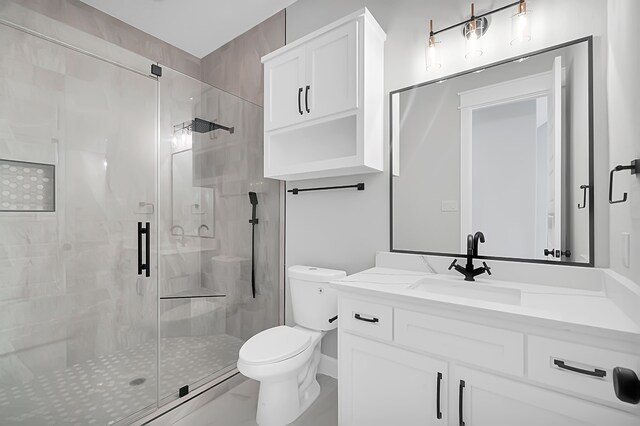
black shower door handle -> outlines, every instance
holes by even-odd
[[[303,90],[303,89],[301,86],[298,90],[298,110],[300,115],[303,115],[303,112],[301,104],[301,97]]]
[[[307,113],[310,113],[308,96],[309,96],[310,87],[311,86],[307,85],[305,91],[305,108]]]
[[[145,276],[150,278],[150,223],[146,222],[144,228],[142,222],[138,222],[138,274],[141,275],[143,270],[145,271]],[[142,256],[142,239],[144,235],[145,241],[145,261],[143,264]]]

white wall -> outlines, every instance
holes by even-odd
[[[608,94],[610,133],[610,168],[620,164],[628,164],[633,159],[640,158],[640,103],[638,99],[640,84],[637,75],[640,64],[637,42],[638,19],[640,15],[640,2],[636,0],[610,0],[608,4],[609,40]],[[611,227],[611,268],[640,284],[640,177],[633,177],[627,172],[620,172],[616,177],[614,197],[619,198],[623,192],[628,192],[628,202],[612,205],[610,209]],[[630,233],[630,267],[625,267],[622,262],[622,233]]]
[[[462,56],[463,39],[456,30],[445,33],[442,38],[445,63],[439,73],[426,73],[424,65],[424,47],[429,19],[434,19],[438,29],[469,17],[469,2],[465,0],[438,1],[433,0],[299,0],[287,9],[286,39],[289,43],[366,5],[388,35],[385,50],[385,92],[521,54],[589,35],[595,35],[595,64],[596,162],[596,179],[599,184],[596,190],[596,264],[607,266],[609,260],[608,247],[608,213],[606,180],[608,171],[608,158],[604,79],[606,67],[601,50],[606,32],[607,3],[602,0],[532,0],[530,7],[535,13],[532,42],[518,48],[510,48],[508,40],[511,10],[492,17],[492,25],[485,37],[485,43],[491,47],[477,62],[467,63]],[[350,273],[373,266],[375,251],[389,249],[389,177],[387,166],[384,173],[353,177],[334,178],[301,182],[288,182],[287,187],[354,183],[360,181],[367,183],[365,192],[345,191],[333,191],[295,195],[287,194],[286,231],[286,265],[304,263],[343,269]],[[337,347],[334,336],[326,336],[323,352],[335,356]],[[498,5],[493,1],[476,1],[476,11],[480,13]],[[388,120],[385,120],[385,140],[388,147]],[[287,321],[291,323],[290,305],[288,301]]]

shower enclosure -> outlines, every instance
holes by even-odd
[[[279,183],[262,179],[262,108],[163,66],[161,77],[114,63],[4,22],[0,24],[0,256],[0,414],[2,424],[127,424],[234,370],[241,344],[254,334],[279,323]],[[256,227],[255,270],[256,296],[252,294],[251,206],[247,192],[257,192],[259,221]],[[197,118],[223,126],[201,134],[181,124]]]

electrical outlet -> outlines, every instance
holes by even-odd
[[[621,233],[622,255],[622,263],[624,267],[629,268],[630,268],[630,233],[626,232]]]

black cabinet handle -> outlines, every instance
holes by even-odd
[[[298,106],[299,114],[302,115],[303,115],[303,112],[301,104],[301,97],[303,90],[303,88],[299,88],[298,93]]]
[[[150,277],[150,223],[146,222],[144,227],[142,226],[142,222],[138,222],[138,275],[142,275],[142,272],[144,269],[146,277]],[[142,257],[142,240],[144,234],[145,240],[145,261],[143,264]]]
[[[305,91],[305,108],[307,113],[310,113],[308,97],[309,93],[310,87],[311,86],[307,85]]]
[[[369,318],[362,317],[359,313],[355,313],[354,316],[355,319],[366,322],[371,323],[378,323],[379,321],[379,319],[375,317]]]
[[[594,377],[602,378],[606,376],[606,371],[598,369],[594,369],[594,371],[581,369],[581,368],[570,366],[565,364],[564,361],[554,359],[553,363],[559,368],[578,373]]]
[[[441,404],[441,389],[442,373],[438,372],[437,375],[437,385],[436,406],[436,415],[437,419],[442,419]]]
[[[464,380],[460,380],[459,387],[459,425],[461,426],[465,426],[465,423],[463,419],[463,397],[465,385],[465,381]]]

